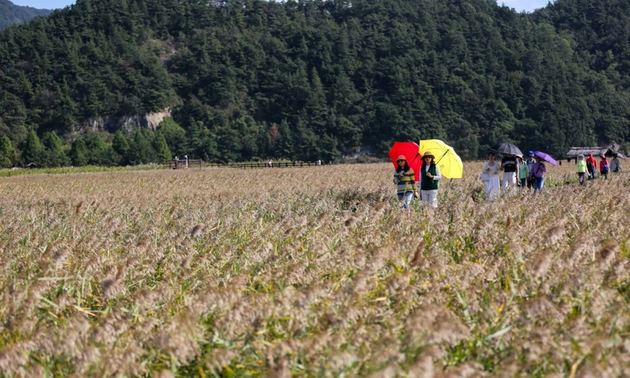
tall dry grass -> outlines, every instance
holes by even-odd
[[[630,175],[620,174],[582,188],[576,185],[571,165],[551,169],[546,190],[539,195],[512,193],[491,204],[481,201],[480,163],[469,163],[463,180],[444,181],[440,190],[440,209],[424,212],[416,202],[410,211],[399,211],[389,165],[343,166],[253,171],[222,169],[77,174],[3,178],[0,182],[0,370],[5,377],[88,376],[208,377],[212,376],[327,377],[630,377],[630,224]]]

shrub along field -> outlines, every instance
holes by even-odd
[[[243,170],[222,168],[20,176],[0,178],[0,376],[231,377],[241,376],[302,377],[630,377],[630,174],[617,174],[581,189],[574,181],[572,164],[550,169],[549,187],[540,195],[514,193],[492,204],[481,201],[480,163],[466,163],[464,180],[443,181],[438,211],[423,211],[417,202],[410,211],[399,211],[389,164],[277,169]]]

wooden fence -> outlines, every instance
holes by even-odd
[[[168,162],[170,163],[168,164],[170,169],[181,169],[194,168],[192,167],[199,168],[209,165],[200,159],[177,160],[174,159]]]
[[[233,168],[246,169],[269,168],[296,168],[313,167],[327,165],[333,165],[333,162],[301,162],[273,162],[269,163],[259,162],[244,163],[230,164],[229,166]]]
[[[199,159],[189,159],[188,161],[184,160],[172,160],[163,164],[170,169],[183,169],[192,168],[213,167],[217,167],[241,169],[285,168],[302,168],[309,167],[326,166],[340,164],[330,161],[326,162],[324,161],[306,162],[302,161],[288,162],[285,161],[281,162],[253,162],[218,164],[220,163],[209,163]]]

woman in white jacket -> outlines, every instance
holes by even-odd
[[[495,161],[495,157],[493,153],[488,154],[488,162],[485,163],[482,170],[482,179],[485,185],[486,199],[490,201],[494,201],[497,199],[500,192],[500,180],[499,175],[501,171],[501,164]]]

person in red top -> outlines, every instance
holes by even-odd
[[[609,164],[605,155],[601,155],[600,168],[600,172],[602,176],[603,176],[606,180],[608,175],[609,169]]]
[[[593,157],[593,153],[589,151],[589,156],[586,160],[587,168],[589,175],[588,179],[590,180],[596,178],[597,162],[597,160]]]

